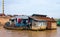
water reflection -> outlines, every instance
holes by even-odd
[[[60,27],[57,28],[57,30],[51,30],[39,31],[33,31],[21,30],[9,30],[5,29],[2,27],[0,27],[0,37],[59,37],[60,31]]]

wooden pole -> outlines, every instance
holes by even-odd
[[[2,14],[4,14],[4,0],[2,0]]]

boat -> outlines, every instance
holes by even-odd
[[[15,29],[19,30],[22,29],[20,30],[26,29],[30,29],[30,27],[28,23],[28,16],[17,16],[15,17],[14,17],[10,19],[9,20],[9,21],[5,23],[4,28],[9,29]]]

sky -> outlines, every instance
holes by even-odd
[[[15,14],[22,15],[26,15],[39,14],[47,15],[47,16],[56,18],[60,18],[60,13],[59,15],[60,11],[60,0],[4,0],[4,5],[5,9],[4,10],[5,14],[9,14],[14,15]],[[2,13],[2,0],[0,0],[0,13]]]

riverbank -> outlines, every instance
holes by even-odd
[[[4,17],[0,16],[0,25],[5,25],[6,22],[10,20],[9,19],[12,17],[2,16]]]

